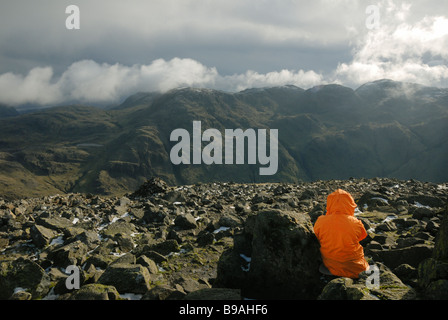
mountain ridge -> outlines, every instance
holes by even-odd
[[[0,119],[0,197],[11,198],[65,192],[87,192],[103,194],[116,194],[135,189],[150,177],[159,176],[171,184],[193,184],[199,182],[225,181],[246,182],[290,182],[339,179],[354,177],[388,177],[443,182],[448,180],[448,170],[445,165],[448,159],[448,144],[444,139],[448,134],[448,90],[386,80],[378,80],[353,89],[335,84],[318,86],[306,90],[295,86],[286,86],[248,89],[235,93],[209,89],[186,88],[174,89],[165,93],[141,92],[130,96],[119,105],[106,108],[77,105],[54,107]],[[172,165],[169,154],[174,142],[170,141],[170,133],[177,128],[184,128],[191,133],[193,121],[201,121],[203,130],[213,127],[224,133],[223,129],[279,129],[279,167],[276,175],[263,177],[257,174],[259,165]]]

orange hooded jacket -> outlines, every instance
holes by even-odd
[[[354,211],[357,206],[349,193],[343,190],[338,189],[327,197],[327,210],[326,214],[319,217],[314,226],[314,231],[319,241],[321,254],[324,264],[333,275],[351,278],[357,278],[360,272],[367,270],[368,264],[364,258],[364,254],[363,247],[358,243],[368,235],[361,221],[354,217]]]

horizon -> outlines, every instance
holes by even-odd
[[[31,104],[40,105],[59,105],[71,101],[89,104],[115,104],[136,92],[163,92],[180,87],[208,88],[228,92],[238,92],[246,89],[292,85],[302,88],[311,88],[319,85],[338,84],[354,89],[366,83],[385,78],[395,81],[414,83],[441,88],[448,88],[448,15],[443,13],[446,8],[444,2],[439,0],[380,0],[375,3],[351,0],[322,0],[310,2],[299,0],[255,1],[157,0],[148,1],[136,0],[126,2],[98,0],[94,2],[83,0],[75,1],[80,14],[70,10],[72,2],[43,0],[36,2],[18,1],[1,3],[0,23],[0,103],[12,106]]]
[[[47,109],[69,106],[85,106],[103,108],[112,108],[120,106],[129,98],[139,94],[167,94],[174,91],[178,91],[187,89],[204,90],[216,91],[228,94],[236,94],[251,90],[263,90],[276,88],[289,87],[287,88],[294,87],[306,91],[313,90],[314,88],[327,86],[336,85],[351,89],[355,92],[362,87],[369,84],[388,81],[389,82],[399,83],[407,85],[415,85],[427,88],[435,88],[441,90],[448,89],[448,87],[427,86],[420,83],[397,81],[389,79],[380,79],[368,82],[367,82],[355,87],[346,86],[338,83],[333,83],[317,84],[311,87],[307,88],[300,87],[293,84],[287,84],[275,86],[255,87],[243,89],[239,91],[234,91],[212,88],[206,87],[184,86],[175,87],[165,91],[141,91],[135,92],[123,97],[118,101],[112,103],[108,102],[100,103],[84,103],[77,101],[67,101],[63,103],[56,104],[40,105],[42,104],[27,103],[19,105],[10,105],[0,102],[0,106],[8,107],[12,107],[20,113],[25,113]]]

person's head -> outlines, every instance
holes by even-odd
[[[327,214],[341,214],[354,215],[354,211],[357,206],[352,196],[347,192],[341,189],[337,189],[337,190],[330,194],[327,198]]]

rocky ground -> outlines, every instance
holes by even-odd
[[[155,178],[142,185],[139,190],[122,197],[102,197],[90,194],[70,194],[10,201],[0,200],[0,299],[144,299],[153,300],[176,299],[240,299],[245,298],[268,299],[448,299],[448,228],[447,213],[448,185],[386,179],[356,179],[295,184],[247,184],[219,183],[169,187],[162,180]],[[338,188],[351,192],[358,205],[356,215],[364,224],[369,235],[362,243],[368,263],[379,268],[380,284],[376,288],[367,287],[368,273],[355,280],[328,276],[319,273],[320,257],[312,226],[319,215],[324,214],[327,195]],[[66,282],[71,264],[80,268],[80,289],[67,289]]]

